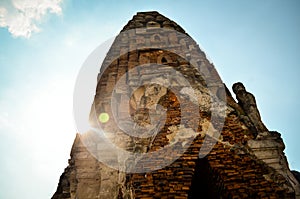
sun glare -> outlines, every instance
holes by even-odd
[[[62,169],[67,165],[67,161],[72,143],[75,137],[76,129],[73,124],[72,105],[72,82],[65,79],[56,78],[47,84],[42,86],[43,89],[35,91],[33,96],[31,98],[31,102],[26,103],[27,105],[22,114],[23,116],[23,124],[26,125],[21,135],[25,143],[30,143],[28,154],[32,155],[34,169],[39,177],[47,180],[51,179],[54,186],[56,185],[56,181],[59,176],[57,171]],[[52,176],[58,176],[55,178]]]

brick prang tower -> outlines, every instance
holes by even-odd
[[[71,152],[69,165],[61,176],[57,189],[52,199],[91,199],[100,198],[107,199],[111,198],[138,199],[163,198],[186,199],[209,198],[300,198],[300,184],[289,169],[287,160],[283,152],[285,146],[278,132],[270,131],[262,124],[253,95],[246,91],[241,83],[235,85],[234,90],[237,96],[238,102],[235,101],[227,87],[223,85],[215,68],[197,44],[179,25],[157,12],[139,12],[128,23],[116,38],[103,62],[98,78],[96,93],[92,107],[90,119],[93,126],[99,125],[98,116],[102,113],[107,113],[111,118],[106,122],[100,122],[101,128],[106,132],[106,136],[117,146],[122,149],[134,153],[154,153],[169,145],[182,146],[189,140],[193,143],[182,153],[175,150],[167,152],[170,156],[179,158],[170,164],[158,169],[140,173],[128,172],[113,168],[98,160],[99,158],[108,162],[117,159],[124,162],[125,167],[149,165],[154,168],[164,163],[169,157],[159,158],[141,159],[129,165],[125,164],[130,160],[123,159],[116,154],[92,132],[77,134]],[[216,138],[210,134],[210,124],[212,120],[211,107],[212,95],[221,98],[222,102],[226,102],[224,119],[217,120],[213,125],[213,129],[221,128],[221,134]],[[159,132],[151,136],[139,138],[126,134],[119,124],[126,126],[126,123],[119,123],[115,121],[127,121],[128,117],[141,126],[150,126],[152,130]],[[205,150],[205,146],[209,152],[205,157],[199,158],[200,149]],[[204,139],[212,139],[213,144],[211,151],[209,146],[204,144]],[[173,78],[177,75],[182,76],[189,83],[190,88],[182,86],[187,84],[179,78]],[[165,111],[163,126],[158,122],[151,125],[151,121],[159,121]],[[178,98],[177,91],[187,100],[182,101]],[[188,113],[186,117],[182,120],[183,110]],[[137,133],[144,133],[143,129],[135,129]],[[156,66],[159,65],[159,70],[164,72],[158,73]],[[170,84],[174,87],[163,86]],[[197,118],[193,113],[197,111]],[[112,94],[114,98],[112,107]],[[156,109],[152,114],[151,109]]]

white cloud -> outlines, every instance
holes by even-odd
[[[4,18],[7,14],[7,10],[5,8],[1,7],[0,8],[0,27],[5,27],[6,25],[5,19]]]
[[[61,14],[61,9],[60,4],[62,0],[12,0],[11,2],[4,4],[0,7],[0,27],[7,27],[9,32],[15,37],[22,37],[29,38],[32,33],[41,31],[38,25],[47,13]]]

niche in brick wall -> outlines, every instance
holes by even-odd
[[[194,176],[193,176],[191,188],[189,192],[188,199],[201,199],[199,198],[212,199],[219,198],[216,193],[216,189],[215,191],[214,188],[212,180],[212,176],[210,176],[209,168],[209,164],[206,158],[201,158],[196,161],[196,164]]]

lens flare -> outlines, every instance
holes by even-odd
[[[109,118],[109,114],[107,113],[101,113],[98,118],[101,123],[105,123],[108,122]]]

